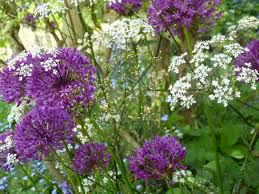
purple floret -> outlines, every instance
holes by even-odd
[[[127,15],[133,12],[134,10],[134,12],[138,11],[141,7],[141,0],[118,0],[115,2],[109,2],[107,6],[108,6],[108,8],[112,9],[118,13],[118,14],[123,15]]]
[[[172,173],[180,169],[185,168],[179,163],[184,159],[185,155],[185,150],[177,140],[173,137],[161,137],[157,136],[152,139],[145,141],[143,147],[137,149],[134,153],[129,159],[129,168],[133,173],[137,179],[142,179],[146,181],[152,179],[159,180],[164,177],[168,177],[172,176]]]
[[[175,0],[152,0],[150,6],[147,11],[148,13],[148,18],[149,24],[155,28],[158,33],[169,30],[166,28],[169,28],[171,32],[178,35],[183,33],[183,29],[185,28],[194,33],[200,31],[204,30],[204,27],[207,28],[211,26],[214,22],[221,14],[215,12],[216,8],[220,2],[220,0],[181,0],[183,1]]]
[[[82,145],[77,149],[76,148],[75,154],[73,160],[73,164],[74,170],[78,172],[81,175],[88,175],[93,173],[94,171],[99,170],[103,170],[109,163],[110,159],[110,155],[106,153],[106,147],[104,144],[92,143],[86,143]]]
[[[26,24],[34,28],[35,28],[36,20],[36,19],[33,14],[29,13],[24,17],[24,19]]]
[[[41,159],[48,156],[51,148],[56,149],[62,149],[64,146],[64,144],[72,143],[74,139],[75,133],[73,130],[75,126],[73,122],[68,113],[63,110],[59,108],[53,107],[35,107],[33,110],[23,117],[21,121],[16,127],[16,132],[14,136],[14,140],[15,148],[18,154],[20,160],[36,159]]]

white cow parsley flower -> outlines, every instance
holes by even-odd
[[[169,67],[169,71],[173,71],[173,72],[178,74],[179,72],[179,66],[185,63],[186,62],[184,58],[186,55],[187,57],[187,53],[185,53],[180,56],[176,56],[171,59],[171,63]]]
[[[229,102],[241,96],[240,92],[236,87],[236,82],[242,82],[251,85],[251,89],[256,90],[256,84],[258,80],[259,72],[251,68],[251,64],[247,63],[241,67],[235,67],[233,64],[233,60],[243,53],[249,50],[243,47],[238,43],[234,41],[233,33],[226,36],[218,34],[212,37],[211,40],[197,42],[193,49],[189,64],[185,60],[186,53],[180,56],[176,56],[172,58],[171,63],[169,67],[169,71],[173,71],[175,73],[179,73],[178,67],[181,65],[186,64],[191,65],[191,72],[187,72],[186,76],[182,77],[178,80],[169,88],[171,96],[168,99],[172,110],[179,104],[186,108],[190,108],[197,100],[193,96],[197,96],[199,91],[203,90],[202,94],[207,94],[208,99],[224,105],[225,107],[228,106]],[[254,28],[259,25],[257,18],[247,18],[239,21],[237,26],[233,27],[236,31]]]
[[[128,43],[136,42],[140,40],[140,39],[144,37],[144,34],[151,33],[151,35],[154,35],[155,33],[154,29],[150,26],[144,20],[140,19],[134,19],[122,18],[121,20],[117,20],[111,24],[108,25],[108,24],[104,26],[103,31],[103,39],[104,37],[103,44],[106,46],[110,48],[114,45],[115,46],[120,49],[125,50],[126,50]]]
[[[174,85],[169,88],[171,96],[170,101],[172,111],[174,109],[176,104],[179,103],[183,106],[187,108],[189,108],[196,102],[192,94],[189,93],[190,88],[191,90],[192,85],[191,83],[192,79],[191,74],[187,74],[187,75],[179,79]]]
[[[41,19],[46,18],[51,14],[61,13],[64,14],[67,8],[63,5],[65,4],[58,4],[47,2],[49,3],[44,3],[37,5],[38,6],[34,9],[33,14],[34,16],[39,18]]]

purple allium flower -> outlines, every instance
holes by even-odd
[[[82,145],[77,149],[76,148],[75,154],[73,160],[73,166],[75,170],[76,171],[81,175],[91,174],[92,173],[96,170],[101,170],[105,168],[109,163],[110,157],[110,155],[106,153],[106,147],[104,144],[92,143],[86,143]]]
[[[177,34],[181,34],[183,29],[183,28],[187,28],[190,32],[196,32],[203,29],[206,25],[208,27],[213,24],[215,19],[219,18],[219,14],[215,13],[215,8],[220,2],[220,0],[161,0],[152,0],[150,6],[147,11],[148,13],[148,18],[149,24],[156,28],[157,32],[167,31],[167,26],[171,31],[172,33]]]
[[[24,17],[24,19],[25,23],[30,26],[34,29],[35,27],[36,19],[33,14],[29,13]]]
[[[51,148],[56,149],[62,149],[64,146],[64,144],[72,143],[74,138],[75,133],[73,130],[75,126],[73,122],[68,113],[61,109],[56,107],[40,107],[36,106],[34,109],[23,117],[21,121],[16,127],[16,132],[14,136],[14,140],[15,148],[18,154],[20,160],[34,159],[41,159],[48,156]]]
[[[0,134],[0,165],[4,170],[8,170],[12,168],[14,164],[7,161],[8,155],[9,154],[16,156],[18,156],[17,155],[14,148],[13,143],[13,131],[6,131]]]
[[[158,180],[164,177],[172,176],[172,173],[177,170],[184,168],[179,162],[184,159],[185,155],[185,150],[177,140],[173,137],[161,137],[157,136],[152,139],[145,141],[143,147],[137,149],[134,153],[129,159],[129,168],[134,174],[137,179],[142,179],[146,181],[153,179]]]
[[[39,58],[33,57],[31,53],[22,52],[18,55],[13,57],[6,62],[7,65],[0,71],[0,93],[4,101],[8,102],[9,103],[15,102],[20,103],[21,100],[24,96],[25,98],[26,90],[27,79],[31,74],[33,64],[35,64],[38,59]]]
[[[113,1],[109,1],[107,7],[108,5],[108,8],[112,9],[118,13],[118,14],[123,15],[128,15],[132,13],[134,11],[138,11],[140,9],[141,5],[141,0],[111,0]]]
[[[244,52],[237,57],[234,63],[235,67],[242,68],[242,67],[246,67],[245,63],[250,63],[251,65],[251,69],[259,71],[259,40],[254,40],[250,42],[249,42],[245,47],[250,51]],[[257,82],[259,79],[259,77],[258,79]]]
[[[40,56],[41,60],[40,64],[33,68],[32,75],[28,80],[27,94],[36,101],[36,104],[41,105],[55,106],[59,106],[64,109],[69,109],[77,107],[84,107],[90,103],[93,98],[94,86],[93,81],[94,83],[95,77],[94,79],[96,69],[91,65],[90,60],[75,49],[69,48],[61,48],[55,52],[57,53],[45,53]]]

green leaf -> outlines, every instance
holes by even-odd
[[[236,159],[243,159],[245,157],[246,153],[246,151],[247,151],[245,147],[241,145],[237,145],[229,148],[225,148],[224,152],[225,150],[225,154],[226,153],[230,156]]]
[[[173,188],[169,189],[166,193],[167,194],[182,194],[181,189],[179,188]]]
[[[221,144],[222,147],[226,147],[233,146],[237,141],[241,134],[241,130],[243,130],[239,126],[234,124],[231,122],[229,123],[227,123],[223,128],[221,132],[221,136],[220,140]]]

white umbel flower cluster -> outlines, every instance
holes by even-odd
[[[233,87],[230,86],[231,80],[226,77],[219,81],[215,80],[212,81],[212,85],[214,88],[211,95],[208,96],[210,100],[213,100],[220,104],[222,104],[226,107],[228,106],[228,102],[233,100],[235,96],[236,97],[239,98],[240,96],[240,92],[238,91],[235,92]]]
[[[11,149],[13,146],[13,142],[11,134],[10,136],[7,136],[4,141],[5,142],[0,142],[1,144],[0,148],[0,152],[4,151],[5,150]]]
[[[241,31],[252,29],[257,29],[259,25],[259,21],[256,17],[250,16],[249,17],[245,17],[238,21],[237,25],[233,25],[228,28],[228,32],[230,33],[230,37],[235,38],[236,38],[238,32]]]
[[[233,65],[233,60],[238,57],[241,53],[248,52],[248,49],[235,42],[232,35],[226,36],[218,34],[218,35],[212,37],[211,40],[201,41],[195,45],[192,54],[193,54],[188,65],[191,65],[192,71],[179,79],[169,88],[170,92],[169,102],[173,111],[178,104],[186,108],[189,108],[196,103],[196,97],[202,89],[202,94],[207,94],[208,99],[216,102],[225,106],[228,106],[229,102],[240,97],[241,93],[236,87],[236,82],[242,82],[251,85],[251,89],[255,90],[259,74],[258,70],[254,70],[251,68],[251,64],[247,63],[244,67],[240,68]],[[235,29],[240,30],[245,29],[255,29],[259,24],[258,19],[250,18],[239,21]],[[168,71],[172,71],[175,73],[179,73],[178,69],[180,65],[187,64],[185,60],[186,52],[182,55],[173,57]],[[248,24],[249,20],[253,24]],[[216,48],[211,51],[210,48]]]
[[[84,126],[78,125],[74,128],[74,132],[76,132],[78,140],[83,144],[89,141],[89,136],[91,137],[95,136],[94,135],[93,131],[94,132],[93,128],[94,128],[93,124],[91,124],[89,119],[87,117],[84,122]],[[87,135],[85,134],[85,130],[87,130]]]
[[[103,31],[102,35],[104,39],[103,42],[104,45],[109,48],[115,46],[119,49],[125,50],[127,49],[127,45],[131,44],[133,42],[137,42],[144,37],[145,34],[149,34],[154,35],[155,33],[154,29],[143,20],[141,19],[133,19],[123,18],[119,20],[117,20],[111,24],[108,24],[103,27]]]
[[[89,176],[88,178],[83,179],[83,182],[82,183],[85,191],[87,194],[90,190],[92,185],[94,184],[95,180],[93,176]],[[83,192],[80,186],[79,185],[78,189],[81,194]]]
[[[44,3],[37,5],[33,12],[33,15],[38,18],[41,19],[46,18],[51,14],[61,13],[64,14],[66,10],[66,7],[62,4],[58,3],[60,4],[50,3],[49,1],[48,3]]]
[[[180,56],[176,56],[171,59],[171,63],[169,67],[169,71],[172,71],[177,74],[179,73],[179,66],[185,64],[186,62],[184,58],[186,55],[187,57],[187,53],[185,53]]]
[[[173,182],[176,183],[184,183],[189,182],[193,183],[195,181],[193,177],[192,172],[188,170],[180,170],[178,171],[177,171],[173,174],[172,179]]]
[[[170,97],[168,100],[170,103],[172,109],[174,109],[177,104],[180,103],[181,106],[188,108],[190,108],[196,101],[194,97],[189,91],[192,87],[192,82],[191,84],[192,78],[191,74],[187,74],[187,75],[178,80],[174,85],[169,88],[171,96]]]
[[[13,105],[11,109],[10,113],[7,118],[8,123],[11,125],[13,123],[18,123],[22,117],[25,113],[28,108],[31,104],[28,104],[24,101],[18,105]]]
[[[17,158],[17,154],[14,154],[8,153],[6,160],[6,164],[7,166],[11,166],[15,164],[16,162],[17,164],[18,159]]]
[[[13,139],[12,135],[7,136],[4,140],[5,141],[0,141],[0,153],[7,150],[7,151],[13,148]],[[16,163],[18,162],[17,154],[12,153],[8,153],[6,157],[6,164],[5,162],[4,166],[11,167]]]
[[[78,39],[77,43],[78,43],[79,46],[76,48],[81,51],[83,50],[86,50],[87,53],[91,53],[91,38],[92,38],[88,32],[86,32],[83,37],[83,39]]]

